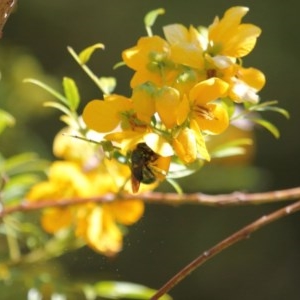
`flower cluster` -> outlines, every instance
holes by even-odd
[[[45,89],[57,98],[59,102],[47,102],[45,106],[51,106],[63,112],[62,119],[69,127],[63,136],[60,132],[54,141],[54,154],[63,160],[54,162],[50,167],[47,180],[34,186],[26,198],[33,202],[52,199],[54,206],[43,211],[42,224],[45,230],[50,233],[73,229],[77,237],[96,250],[107,255],[112,255],[121,250],[123,230],[125,226],[135,223],[143,214],[144,206],[140,200],[121,200],[110,203],[96,203],[91,199],[109,193],[117,195],[135,193],[154,189],[160,181],[174,177],[185,176],[194,172],[213,157],[220,157],[220,151],[217,156],[210,147],[222,140],[235,147],[233,151],[223,146],[229,156],[241,152],[239,147],[249,143],[249,139],[245,138],[232,142],[229,138],[233,123],[256,123],[262,125],[278,137],[278,131],[276,127],[252,112],[267,110],[272,110],[288,116],[285,110],[273,106],[277,101],[259,103],[258,93],[265,84],[265,78],[262,72],[254,68],[245,68],[242,64],[242,58],[251,52],[261,31],[257,26],[240,22],[249,9],[243,7],[233,7],[226,11],[222,19],[216,18],[208,28],[185,27],[179,24],[168,25],[163,28],[164,38],[152,34],[150,25],[146,23],[148,36],[140,38],[135,46],[122,52],[123,63],[135,71],[130,82],[132,92],[130,97],[112,93],[115,86],[115,78],[96,76],[87,65],[88,60],[96,49],[103,49],[103,44],[96,44],[85,49],[78,56],[72,48],[68,48],[69,52],[104,94],[104,99],[91,100],[85,107],[81,117],[77,113],[80,101],[78,89],[73,79],[65,77],[63,81],[64,94],[59,93],[48,86],[35,80],[27,80]],[[73,198],[74,205],[66,207],[55,205],[56,201]],[[154,10],[145,17],[152,24],[158,13]],[[75,203],[82,198],[92,201],[85,203]]]
[[[128,160],[132,173],[132,192],[138,191],[139,183],[153,182],[154,179],[163,180],[168,173],[171,163],[179,163],[188,167],[196,161],[209,161],[211,157],[206,145],[207,140],[210,136],[222,134],[228,127],[237,108],[244,110],[259,103],[258,93],[265,84],[265,75],[256,68],[246,68],[242,66],[242,58],[251,52],[261,31],[258,26],[242,23],[242,19],[249,9],[245,7],[232,7],[225,12],[223,18],[216,17],[211,25],[206,28],[185,27],[179,23],[163,27],[164,38],[154,35],[150,32],[148,36],[140,38],[135,46],[122,52],[123,62],[135,72],[130,82],[132,93],[130,97],[114,94],[106,94],[102,100],[93,100],[87,104],[83,112],[83,119],[88,128],[105,134],[104,139],[111,142]]]
[[[109,193],[118,193],[122,187],[125,191],[131,188],[126,186],[126,180],[130,174],[130,170],[127,166],[117,163],[116,161],[103,158],[98,149],[83,141],[76,139],[70,139],[66,144],[66,137],[59,133],[56,137],[54,143],[54,153],[63,160],[56,161],[51,164],[48,174],[48,179],[37,184],[33,187],[27,196],[27,199],[32,202],[41,201],[48,199],[55,202],[61,199],[72,199],[91,198]],[[62,230],[73,229],[77,238],[81,238],[89,246],[97,251],[107,255],[112,255],[120,251],[122,247],[123,232],[122,227],[130,225],[138,221],[143,214],[144,210],[144,204],[139,200],[123,200],[110,203],[99,204],[90,202],[83,204],[76,204],[72,206],[64,207],[52,207],[44,210],[42,216],[41,222],[44,229],[48,232],[53,234]]]

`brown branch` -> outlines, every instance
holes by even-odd
[[[177,205],[190,204],[212,206],[225,206],[258,204],[271,203],[282,201],[288,201],[300,199],[300,187],[295,188],[259,193],[249,193],[235,192],[227,194],[211,195],[200,193],[184,194],[153,192],[132,195],[130,194],[115,195],[117,194],[107,194],[100,196],[85,198],[72,198],[56,200],[51,199],[40,201],[25,201],[18,205],[4,208],[0,211],[0,219],[6,215],[16,212],[22,212],[38,210],[51,207],[63,207],[72,205],[88,203],[88,202],[101,203],[107,203],[117,200],[136,199],[140,199],[146,203],[157,204]]]
[[[2,36],[2,31],[5,24],[9,16],[13,10],[17,2],[17,0],[0,0],[0,39]]]
[[[253,233],[259,229],[279,219],[289,215],[296,212],[300,210],[300,201],[295,203],[287,206],[278,210],[268,215],[262,217],[250,224],[244,227],[220,242],[208,250],[204,252],[195,259],[181,270],[166,283],[155,293],[150,300],[158,300],[162,296],[167,293],[192,272],[217,254],[229,247],[242,240],[249,237]]]

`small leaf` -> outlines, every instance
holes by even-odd
[[[121,61],[117,63],[113,66],[113,70],[117,69],[118,68],[126,65],[124,61]]]
[[[233,101],[231,99],[227,98],[223,98],[222,100],[222,104],[223,106],[226,110],[228,114],[228,116],[230,119],[233,115],[235,111],[236,106],[235,105]]]
[[[15,124],[15,120],[13,116],[7,112],[1,109],[0,110],[0,134],[6,127],[10,126],[10,127],[14,125]]]
[[[245,148],[241,147],[228,147],[230,148],[219,149],[219,150],[214,152],[211,154],[212,158],[221,158],[234,156],[241,155],[245,154]]]
[[[288,119],[289,117],[289,112],[286,110],[282,108],[274,106],[275,105],[279,102],[275,100],[272,101],[269,101],[255,105],[248,107],[249,111],[265,111],[270,110],[268,111],[273,111],[277,112],[281,114]]]
[[[144,136],[144,140],[147,145],[156,153],[164,157],[172,156],[174,153],[174,151],[172,147],[168,141],[166,139],[159,135],[154,133],[149,133]]]
[[[282,115],[288,119],[289,119],[290,115],[288,111],[282,108],[278,107],[276,107],[268,106],[261,109],[256,110],[259,111],[272,111],[280,113]]]
[[[261,119],[251,119],[253,122],[260,125],[266,129],[271,133],[272,133],[275,138],[279,138],[280,137],[280,133],[276,126],[271,123],[268,121]]]
[[[45,84],[42,82],[34,79],[28,78],[23,81],[23,82],[27,83],[31,83],[36,85],[40,87],[52,95],[66,105],[68,105],[68,99],[67,99],[61,94],[46,84]]]
[[[183,165],[180,163],[172,162],[168,173],[167,178],[169,178],[173,179],[185,177],[190,175],[198,171],[204,164],[203,160],[197,160],[192,163],[187,165]]]
[[[236,139],[232,141],[230,141],[219,146],[214,148],[211,152],[211,156],[214,158],[220,158],[239,155],[243,155],[245,152],[245,148],[241,146],[248,146],[253,144],[253,140],[248,138],[242,138],[240,139]]]
[[[63,80],[63,86],[66,98],[68,99],[69,103],[68,107],[69,107],[71,111],[76,111],[80,102],[80,96],[75,82],[72,78],[66,77],[64,77]]]
[[[177,181],[176,181],[171,178],[167,177],[166,180],[169,184],[173,187],[177,194],[182,195],[183,193],[183,191],[181,187]]]
[[[52,107],[57,109],[61,111],[67,115],[69,115],[70,114],[70,110],[69,112],[68,108],[61,104],[56,102],[45,102],[43,105],[46,107]]]
[[[31,174],[22,174],[24,175],[19,175],[12,177],[10,177],[9,181],[6,183],[4,191],[2,191],[2,201],[6,204],[10,204],[10,203],[18,201],[24,198],[25,195],[33,185],[40,181],[40,176],[35,175]]]
[[[212,150],[213,153],[220,150],[228,148],[235,147],[246,146],[251,145],[253,144],[253,140],[249,138],[242,138],[238,139],[235,139],[228,142],[223,143],[220,145],[216,147]]]
[[[278,101],[276,100],[270,100],[272,101],[268,101],[256,104],[248,103],[244,103],[245,107],[249,110],[252,111],[250,110],[254,110],[256,111],[258,109],[263,108],[261,107],[272,106],[278,104]]]
[[[144,23],[146,27],[152,27],[154,24],[158,16],[164,14],[165,12],[166,11],[162,8],[158,8],[158,9],[150,11],[149,14],[148,12],[144,18]]]
[[[113,77],[100,77],[98,81],[102,91],[103,91],[103,93],[107,95],[111,94],[114,90],[116,86],[116,79]]]
[[[107,281],[103,281],[94,285],[94,291],[98,296],[110,299],[127,299],[134,300],[132,299],[144,300],[142,299],[148,300],[154,295],[156,291],[142,285],[126,282]],[[160,300],[170,300],[172,299],[169,295],[165,295],[161,297],[160,296]],[[90,290],[88,291],[92,294]]]
[[[61,115],[59,119],[66,124],[68,125],[66,126],[73,128],[75,130],[80,130],[79,125],[77,121],[78,120],[75,120],[73,116],[67,115]]]
[[[3,161],[2,160],[2,165],[1,167],[5,173],[6,173],[10,176],[13,176],[17,174],[33,172],[39,171],[43,171],[46,167],[48,163],[44,160],[39,159],[37,155],[34,153],[21,153],[23,154],[16,155],[9,158]]]
[[[98,44],[95,44],[86,48],[80,52],[78,56],[81,64],[86,64],[89,60],[91,56],[94,52],[95,50],[99,49],[103,49],[106,47],[102,44],[100,43],[96,43]]]

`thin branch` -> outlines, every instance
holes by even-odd
[[[282,201],[290,201],[300,199],[300,187],[295,188],[258,193],[249,193],[235,192],[227,194],[211,195],[200,193],[184,194],[153,192],[132,195],[130,194],[125,194],[119,195],[111,193],[99,196],[84,198],[77,197],[57,200],[58,199],[51,199],[40,201],[24,201],[19,205],[3,208],[0,212],[0,218],[15,212],[22,212],[38,210],[51,207],[63,207],[91,202],[98,203],[108,203],[118,200],[139,199],[147,203],[155,204],[178,205],[188,204],[212,206],[223,206],[246,205],[272,203]]]
[[[167,293],[192,272],[217,254],[229,247],[242,240],[248,238],[251,234],[265,226],[282,218],[296,212],[300,210],[300,201],[296,202],[296,203],[289,205],[274,212],[268,215],[262,217],[250,224],[244,227],[220,242],[208,250],[204,252],[195,259],[181,270],[174,276],[155,293],[150,300],[158,300],[162,296]]]
[[[0,0],[0,39],[2,36],[2,31],[5,24],[9,16],[13,10],[17,2],[17,0]]]

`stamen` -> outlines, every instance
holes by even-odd
[[[217,120],[217,119],[214,115],[210,110],[209,108],[198,105],[196,105],[193,110],[194,110],[195,113],[199,116],[207,120]]]

